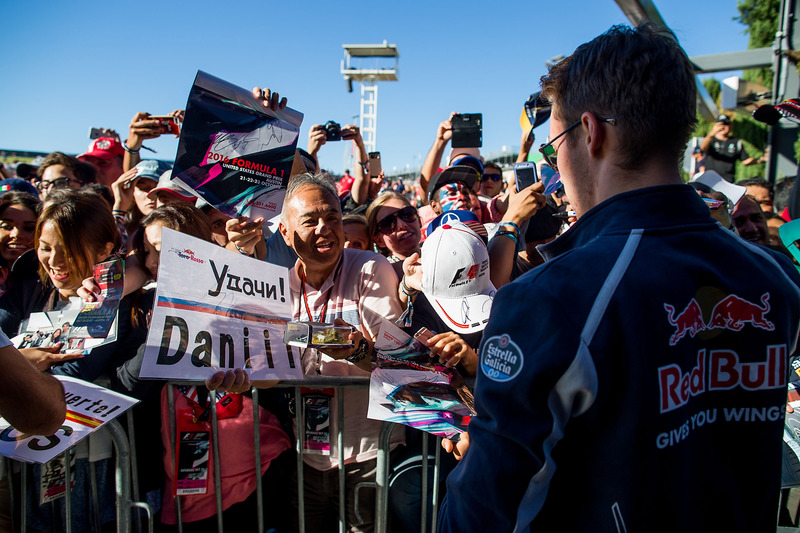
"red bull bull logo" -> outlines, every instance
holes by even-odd
[[[765,318],[766,314],[770,311],[769,298],[769,293],[764,293],[761,298],[762,307],[734,295],[730,295],[718,303],[713,310],[707,329],[728,329],[739,332],[747,322],[755,327],[769,331],[773,331],[776,326]]]
[[[749,362],[742,362],[737,353],[731,350],[712,350],[707,354],[705,349],[698,350],[696,366],[685,374],[676,363],[658,368],[658,376],[660,391],[660,409],[662,413],[670,411],[687,404],[690,398],[711,391],[719,391],[740,388],[751,391],[786,387],[787,345],[767,346],[767,361]]]
[[[693,337],[699,332],[705,330],[706,326],[703,320],[701,308],[695,299],[692,299],[685,309],[676,317],[674,307],[665,303],[664,307],[668,314],[668,322],[677,329],[670,339],[670,346],[673,346],[688,333]]]
[[[769,293],[764,293],[761,298],[761,306],[732,294],[718,302],[711,313],[708,323],[704,322],[702,310],[697,301],[693,298],[681,313],[675,315],[675,307],[665,303],[664,307],[668,314],[667,318],[669,322],[676,329],[670,337],[669,343],[672,347],[688,334],[693,338],[701,331],[717,329],[727,329],[738,332],[747,324],[772,332],[776,326],[765,317],[770,310],[769,299]]]

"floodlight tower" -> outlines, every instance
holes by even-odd
[[[352,93],[352,82],[357,80],[361,85],[360,118],[360,130],[367,152],[375,151],[377,143],[377,118],[378,90],[377,81],[397,81],[399,53],[395,44],[389,44],[385,41],[381,44],[368,44],[364,45],[344,44],[344,58],[341,63],[341,72],[347,83],[348,91]],[[352,58],[366,59],[373,58],[369,65],[351,64]]]

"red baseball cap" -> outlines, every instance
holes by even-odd
[[[100,137],[91,143],[86,153],[79,155],[77,159],[82,159],[85,157],[94,157],[106,160],[111,159],[117,156],[123,156],[124,152],[121,143],[114,138],[108,137]]]

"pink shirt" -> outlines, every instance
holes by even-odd
[[[402,311],[397,295],[398,281],[391,264],[382,256],[372,252],[344,248],[342,257],[332,273],[318,290],[306,284],[305,293],[312,316],[311,320],[332,323],[335,318],[341,318],[347,323],[356,327],[367,337],[372,340],[376,338],[383,320],[395,321]],[[377,454],[380,422],[367,419],[368,388],[352,388],[344,391],[345,408],[344,417],[344,451],[345,463],[362,462],[375,458]],[[366,376],[370,373],[344,360],[336,360],[313,349],[292,348],[300,352],[304,373],[308,375]],[[320,471],[338,467],[337,421],[337,397],[333,396],[330,406],[331,420],[330,455],[304,455],[305,462]],[[293,320],[309,321],[301,286],[298,261],[290,271],[290,287],[292,295]],[[392,438],[392,447],[404,442],[404,432],[396,430]],[[327,302],[325,317],[319,317]]]

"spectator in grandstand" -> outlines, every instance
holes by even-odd
[[[397,279],[386,259],[374,253],[345,248],[340,205],[335,188],[325,175],[307,173],[293,177],[287,188],[279,229],[285,241],[300,257],[290,272],[293,319],[354,326],[354,332],[349,336],[354,348],[320,350],[308,349],[302,351],[301,360],[305,374],[312,375],[369,375],[374,339],[383,320],[395,320],[401,312],[397,298]],[[367,390],[347,389],[343,393],[345,399],[344,428],[347,524],[350,531],[371,530],[374,517],[374,497],[365,498],[372,490],[359,490],[359,501],[354,500],[356,484],[374,479],[379,423],[364,417],[368,396]],[[338,484],[338,442],[329,432],[330,455],[304,454],[304,479],[306,526],[307,531],[328,531],[336,521]],[[335,418],[337,397],[318,393],[304,396],[316,407],[314,412],[319,428],[336,428],[338,424]],[[402,433],[396,432],[392,440],[394,446],[402,440]],[[356,507],[364,522],[357,520]]]
[[[121,143],[118,137],[101,137],[91,142],[86,152],[78,156],[79,160],[89,163],[95,167],[98,171],[98,175],[97,182],[110,187],[123,173],[123,159],[124,151]]]

